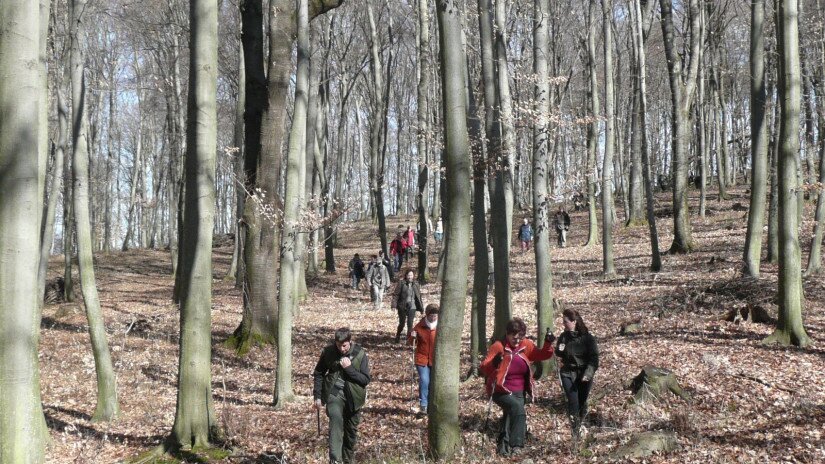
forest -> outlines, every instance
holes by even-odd
[[[4,0],[0,4],[0,464],[89,463],[725,462],[824,462],[825,456],[825,285],[821,251],[825,225],[825,4],[813,0]]]

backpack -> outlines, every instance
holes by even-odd
[[[377,264],[372,268],[372,275],[370,280],[370,284],[375,286],[384,287],[383,276],[383,271],[382,273],[383,267]]]
[[[354,266],[354,270],[355,276],[359,278],[363,278],[365,274],[364,273],[364,266],[363,261],[359,260],[355,262]]]

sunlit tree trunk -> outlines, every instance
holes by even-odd
[[[181,236],[188,238],[181,243],[179,261],[181,281],[180,306],[180,330],[177,403],[173,428],[166,445],[169,449],[189,449],[210,446],[210,442],[216,435],[217,423],[211,391],[211,351],[212,234],[214,225],[217,128],[216,116],[218,19],[217,4],[209,0],[190,0],[190,48],[189,85],[186,134],[187,140],[184,217]]]
[[[760,269],[763,229],[766,201],[767,172],[767,152],[768,136],[767,132],[765,67],[763,30],[765,6],[764,0],[753,0],[751,4],[750,80],[751,86],[750,120],[751,138],[751,194],[744,254],[744,274],[753,277],[759,277]]]
[[[588,93],[588,101],[590,105],[590,112],[589,116],[593,120],[588,124],[587,137],[587,173],[588,221],[589,227],[587,240],[585,246],[595,246],[598,242],[598,223],[596,207],[597,159],[597,154],[599,134],[599,122],[598,117],[600,112],[598,82],[596,59],[596,28],[597,0],[591,0],[589,4],[587,46],[589,82]]]
[[[73,0],[71,6],[72,27],[71,38],[72,129],[73,153],[72,172],[73,194],[73,209],[75,221],[79,270],[81,287],[88,324],[97,377],[97,405],[92,418],[97,421],[107,421],[116,418],[119,413],[115,376],[97,290],[92,252],[91,225],[89,215],[89,186],[88,117],[86,113],[85,48],[84,32],[86,17],[86,0]]]
[[[781,106],[781,119],[779,139],[780,148],[778,160],[779,258],[778,295],[779,309],[776,329],[764,342],[785,345],[807,346],[810,341],[802,322],[802,311],[804,304],[801,269],[801,253],[798,234],[797,196],[802,194],[799,190],[797,171],[799,160],[799,123],[801,96],[801,74],[799,57],[798,20],[798,0],[779,0],[777,7],[777,39],[779,54],[778,83]]]
[[[442,309],[436,341],[429,407],[428,436],[431,456],[436,459],[450,459],[461,447],[461,428],[459,418],[459,378],[461,337],[466,299],[469,258],[467,251],[470,237],[470,178],[471,172],[467,122],[464,74],[465,60],[461,40],[462,31],[461,10],[455,0],[438,0],[436,9],[439,29],[442,90],[442,101],[444,113],[446,184],[447,191],[445,196],[448,219],[445,223],[445,238],[448,243],[445,249],[445,271],[440,303]]]
[[[612,234],[614,201],[613,196],[613,164],[615,140],[615,98],[614,94],[612,21],[613,15],[612,0],[602,0],[603,16],[604,71],[605,77],[605,135],[602,177],[602,188],[601,192],[603,232],[602,236],[603,254],[603,275],[608,278],[615,275],[613,252],[613,239]]]
[[[40,66],[31,65],[39,62],[40,18],[37,2],[26,0],[4,0],[0,5],[0,69],[4,70],[0,83],[0,195],[0,272],[0,341],[0,460],[4,463],[43,463],[48,434],[41,405],[38,359],[39,328],[38,265],[40,249],[38,240],[31,239],[40,236],[42,194],[39,183],[47,168],[39,156],[39,132],[45,131],[39,107],[44,104]]]

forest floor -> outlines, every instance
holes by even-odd
[[[663,272],[649,273],[648,227],[615,228],[616,280],[601,279],[601,247],[583,248],[587,227],[586,212],[574,212],[568,249],[552,248],[554,296],[567,306],[580,310],[601,345],[601,366],[596,375],[585,449],[572,447],[559,384],[554,376],[539,381],[538,399],[526,409],[531,433],[526,452],[515,462],[591,462],[607,460],[636,433],[657,429],[676,433],[679,448],[670,453],[647,458],[646,462],[825,462],[825,282],[821,276],[805,279],[805,326],[814,343],[807,349],[769,347],[760,343],[772,330],[772,324],[726,322],[727,311],[760,305],[775,317],[776,265],[764,264],[759,282],[743,279],[740,272],[748,203],[746,192],[736,189],[731,201],[717,202],[712,194],[706,219],[697,218],[696,198],[692,198],[692,224],[698,250],[688,255],[663,255]],[[214,248],[213,345],[213,392],[218,418],[234,454],[220,462],[238,463],[326,462],[326,439],[317,437],[315,412],[311,407],[311,370],[336,327],[348,325],[369,354],[373,377],[359,432],[357,462],[367,463],[421,462],[427,446],[426,418],[414,415],[416,388],[410,348],[392,343],[397,319],[385,299],[384,310],[372,310],[367,292],[347,289],[346,264],[355,251],[368,256],[377,249],[377,228],[368,222],[342,226],[343,245],[336,250],[337,275],[323,274],[309,282],[309,296],[294,324],[294,385],[298,400],[281,411],[272,409],[275,357],[274,347],[255,348],[242,358],[222,345],[241,319],[241,293],[225,278],[231,257],[231,241]],[[96,255],[98,286],[118,381],[121,417],[113,423],[91,423],[96,394],[94,365],[82,307],[73,302],[49,306],[44,309],[40,350],[42,401],[53,441],[47,455],[50,463],[117,463],[159,444],[170,431],[175,414],[179,313],[170,300],[173,283],[168,251],[136,250]],[[494,457],[498,407],[492,408],[488,430],[483,430],[488,406],[480,379],[472,379],[461,384],[460,416],[464,442],[457,462],[514,462]],[[635,407],[626,384],[648,364],[672,370],[690,397],[666,396]],[[535,328],[534,255],[512,250],[512,287],[514,312]],[[663,193],[657,222],[663,250],[673,238],[668,196]],[[464,366],[469,367],[469,300],[468,296],[462,354]],[[424,303],[438,302],[439,284],[428,284],[422,288]],[[638,320],[642,329],[633,335],[619,335],[621,323]],[[803,261],[807,259],[812,220],[804,223]],[[414,219],[389,218],[389,230]],[[60,275],[61,261],[55,257],[50,277]],[[327,435],[327,420],[322,413],[322,435]],[[431,256],[433,274],[437,256]],[[487,306],[492,313],[492,292]]]

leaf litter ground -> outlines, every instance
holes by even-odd
[[[727,312],[760,306],[775,318],[776,265],[764,264],[760,281],[742,279],[740,269],[747,213],[731,207],[734,201],[748,202],[741,190],[730,202],[710,202],[706,219],[692,218],[697,251],[687,255],[665,255],[662,273],[648,273],[649,249],[646,227],[615,229],[616,280],[601,280],[601,246],[583,248],[587,225],[586,213],[574,213],[568,249],[552,248],[554,296],[566,306],[580,310],[599,340],[602,356],[594,387],[585,449],[572,447],[560,388],[554,376],[539,381],[537,400],[527,407],[530,433],[526,451],[515,462],[593,462],[606,460],[635,433],[656,429],[677,433],[678,450],[644,459],[648,462],[825,462],[825,311],[825,284],[821,276],[805,278],[805,324],[814,345],[806,350],[762,346],[761,340],[771,332],[772,325],[724,320]],[[242,359],[222,344],[241,321],[241,294],[225,276],[231,257],[231,241],[214,249],[213,341],[213,392],[220,426],[226,432],[233,454],[222,461],[235,463],[326,462],[326,440],[317,436],[315,413],[311,408],[311,372],[319,353],[336,327],[349,325],[370,355],[373,379],[359,432],[357,462],[396,463],[423,461],[427,444],[426,418],[414,415],[416,387],[410,347],[392,343],[397,320],[386,299],[382,310],[372,310],[367,293],[347,288],[346,264],[355,252],[368,257],[377,247],[377,233],[372,223],[353,223],[341,227],[342,246],[336,249],[337,275],[322,274],[309,282],[309,298],[301,306],[294,333],[294,385],[297,401],[282,410],[272,409],[275,357],[274,347],[255,348]],[[90,422],[96,393],[94,367],[83,310],[73,302],[45,307],[40,346],[42,401],[53,441],[48,451],[48,462],[106,463],[123,461],[161,442],[172,427],[176,396],[178,312],[170,300],[172,285],[168,251],[138,250],[96,255],[98,285],[118,380],[121,417],[110,425]],[[487,431],[483,429],[488,405],[479,378],[461,383],[459,412],[464,441],[456,462],[514,462],[494,457],[498,409],[493,406]],[[635,407],[627,383],[648,363],[672,370],[692,398],[666,397]],[[534,256],[512,248],[512,286],[514,312],[535,328]],[[672,239],[669,211],[657,210],[661,246],[666,247]],[[464,366],[469,367],[469,308],[468,296],[462,352]],[[428,284],[422,290],[425,303],[438,301],[440,285]],[[641,330],[631,335],[619,335],[621,324],[638,321]],[[803,255],[806,260],[812,221],[803,222]],[[407,221],[413,224],[414,218],[390,218],[391,230]],[[54,259],[51,277],[57,276],[62,266]],[[322,413],[322,435],[327,433],[327,419]],[[492,314],[488,314],[488,335],[492,330]],[[434,275],[437,255],[431,255]]]

